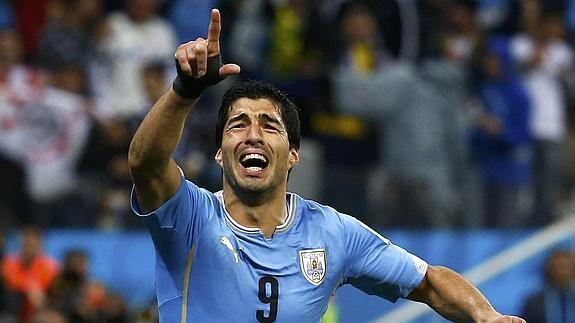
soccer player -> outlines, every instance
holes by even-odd
[[[178,75],[172,86],[153,107],[134,136],[129,153],[129,163],[135,188],[131,203],[135,212],[141,216],[149,229],[157,251],[156,288],[161,322],[319,322],[327,307],[330,296],[343,284],[350,284],[369,294],[377,295],[391,301],[404,298],[426,303],[443,316],[451,320],[498,323],[503,322],[525,322],[517,317],[500,315],[481,293],[461,276],[447,268],[432,266],[389,241],[354,218],[286,191],[289,171],[299,163],[299,117],[295,106],[283,93],[268,85],[256,82],[244,82],[234,85],[224,94],[218,116],[216,134],[218,149],[214,159],[223,169],[223,190],[213,194],[186,180],[171,156],[180,138],[187,114],[205,88],[241,71],[237,64],[221,64],[219,38],[221,25],[219,10],[213,9],[207,39],[199,38],[179,46],[175,54]]]

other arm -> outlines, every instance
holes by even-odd
[[[425,303],[441,315],[447,319],[457,322],[514,323],[526,323],[523,319],[513,316],[506,316],[499,313],[495,310],[481,292],[462,276],[450,269],[443,267],[433,266],[429,266],[425,277],[418,287],[408,295],[408,299]]]

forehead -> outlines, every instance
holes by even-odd
[[[282,121],[280,109],[275,105],[268,99],[257,99],[241,98],[233,102],[229,110],[227,121],[229,121],[229,119],[239,115],[246,115],[246,117],[257,117],[261,115],[265,115],[272,116],[276,118],[281,122]]]

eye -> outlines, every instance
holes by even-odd
[[[279,130],[274,126],[270,124],[266,124],[265,126],[264,124],[264,129],[268,130],[277,131]]]
[[[243,123],[236,123],[238,124],[234,124],[230,125],[228,129],[239,129],[244,128],[247,126]]]

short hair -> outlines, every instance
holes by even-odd
[[[229,116],[230,109],[233,103],[242,98],[246,98],[255,100],[260,99],[269,99],[275,107],[279,108],[280,114],[285,125],[288,136],[289,148],[299,150],[300,144],[300,124],[299,113],[296,105],[290,100],[286,94],[268,83],[257,81],[249,80],[236,83],[225,92],[222,98],[221,104],[219,109],[215,132],[216,147],[221,149],[224,128]]]

